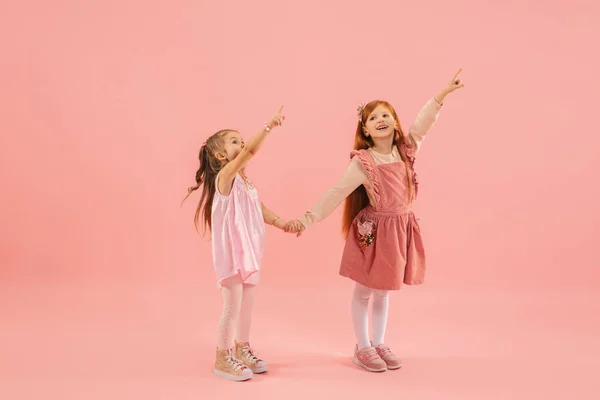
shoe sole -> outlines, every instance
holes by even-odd
[[[254,374],[238,375],[228,374],[228,373],[215,369],[213,371],[215,375],[226,379],[239,382],[246,381],[252,379],[253,375]]]
[[[255,374],[260,374],[264,373],[268,371],[268,366],[264,366],[262,367],[257,367],[251,368],[252,372]]]
[[[402,365],[400,365],[392,367],[388,366],[387,369],[390,370],[396,370],[402,368]]]
[[[368,367],[361,362],[355,356],[353,359],[354,364],[355,364],[364,369],[370,372],[384,372],[388,370],[387,366],[380,369],[376,369]]]

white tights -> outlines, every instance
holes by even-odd
[[[373,297],[372,315],[372,346],[377,346],[384,343],[388,315],[389,303],[389,291],[371,289],[356,283],[353,295],[352,304],[352,316],[356,338],[359,350],[371,346],[369,338],[369,328],[368,307],[371,296]]]
[[[221,289],[223,301],[222,311],[218,331],[218,349],[230,349],[233,345],[234,339],[240,342],[248,342],[251,324],[251,317],[255,296],[256,286],[244,284],[238,274],[231,278],[224,280],[221,284]]]

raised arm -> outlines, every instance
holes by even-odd
[[[432,98],[423,106],[414,121],[411,125],[408,132],[407,138],[415,149],[415,153],[419,150],[421,145],[427,134],[437,121],[442,105]]]
[[[438,104],[442,104],[446,96],[451,93],[460,88],[464,87],[464,83],[462,81],[459,77],[459,75],[462,71],[462,69],[459,69],[452,78],[444,87],[434,98]]]
[[[408,137],[417,152],[418,151],[422,142],[427,134],[437,121],[441,109],[446,96],[455,90],[463,87],[464,85],[458,77],[462,70],[459,70],[447,84],[431,99],[423,106],[414,122],[409,128]]]
[[[249,140],[239,154],[221,170],[219,181],[219,189],[230,187],[233,180],[239,171],[245,167],[253,156],[257,153],[273,128],[282,125],[284,118],[281,114],[283,106],[281,106],[276,115],[267,123],[262,128],[262,129]]]

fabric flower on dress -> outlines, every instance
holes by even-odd
[[[375,227],[376,227],[374,222],[370,220],[367,220],[363,222],[357,221],[357,225],[358,231],[359,242],[362,248],[365,249],[371,245],[375,240],[376,235],[375,234]]]

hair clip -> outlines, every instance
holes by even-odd
[[[204,141],[201,146],[206,146],[206,141]]]
[[[366,103],[362,103],[358,105],[357,110],[357,117],[359,121],[362,121],[362,115],[364,111],[364,109],[366,105]]]

